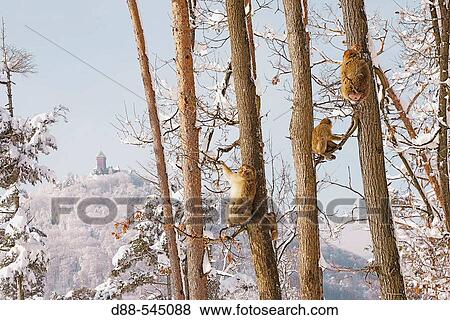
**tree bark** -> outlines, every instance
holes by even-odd
[[[252,0],[245,0],[245,7],[248,8],[248,13],[246,17],[247,37],[248,37],[251,63],[252,76],[254,80],[255,82],[257,78],[256,53],[256,50],[254,42],[254,35],[252,19]],[[258,112],[258,117],[260,117],[261,107],[261,97],[258,95],[256,95],[256,104]]]
[[[192,235],[188,239],[187,253],[188,271],[188,276],[190,299],[207,299],[207,277],[203,272],[203,264],[204,250],[203,233],[204,217],[201,198],[201,174],[199,164],[199,130],[196,126],[196,101],[192,51],[192,34],[190,26],[188,5],[186,0],[172,0],[173,32],[176,49],[176,65],[178,80],[178,88],[179,92],[178,103],[180,119],[181,142],[183,154],[184,198],[187,219],[187,234]]]
[[[448,80],[449,54],[449,40],[450,18],[449,6],[444,0],[438,0],[440,15],[440,36],[436,38],[436,44],[438,45],[439,55],[438,60],[440,72],[439,105],[438,117],[440,118],[440,124],[437,162],[438,166],[439,178],[443,201],[442,205],[445,217],[446,228],[450,233],[450,197],[448,167],[448,127],[447,119],[448,97],[448,86],[445,82]]]
[[[11,117],[15,116],[14,115],[13,101],[12,88],[11,72],[10,72],[8,67],[6,63],[5,64],[7,82],[6,86],[7,86],[8,107],[7,108],[9,112]]]
[[[146,98],[148,108],[149,120],[152,132],[153,142],[153,148],[155,156],[159,186],[161,194],[161,200],[163,208],[164,224],[164,228],[167,239],[168,253],[171,270],[170,276],[171,292],[174,298],[178,300],[185,299],[182,280],[180,262],[177,243],[177,237],[174,228],[174,222],[166,164],[159,119],[156,102],[155,93],[152,81],[146,47],[144,33],[141,22],[137,5],[136,0],[128,0],[128,4],[132,22],[133,24],[142,77]]]
[[[12,86],[11,71],[8,64],[7,48],[5,40],[6,40],[5,29],[5,23],[3,17],[2,19],[2,26],[1,33],[3,57],[3,65],[6,75],[6,80],[8,80],[3,83],[6,84],[7,90],[7,97],[8,99],[7,108],[12,118],[14,116],[13,99],[12,90]]]
[[[251,165],[256,169],[257,177],[257,190],[253,205],[254,213],[254,219],[247,227],[252,255],[259,291],[260,299],[281,299],[281,294],[276,260],[268,225],[257,224],[267,212],[267,194],[264,165],[262,132],[257,107],[255,86],[251,73],[251,59],[248,36],[246,28],[246,21],[244,5],[244,0],[227,0],[226,3],[230,36],[232,64],[240,129],[240,143],[242,163]]]
[[[246,24],[248,37],[250,54],[251,60],[251,67],[253,79],[255,79],[255,81],[257,77],[256,56],[256,50],[254,42],[253,24],[252,21],[252,0],[246,0],[245,2],[245,6],[249,11],[246,17]]]
[[[299,260],[300,292],[302,299],[323,299],[322,284],[322,271],[319,265],[320,253],[320,248],[317,203],[316,176],[313,161],[311,145],[313,125],[313,109],[311,75],[309,43],[304,21],[305,21],[302,10],[302,4],[300,0],[284,0],[284,4],[289,52],[292,67],[293,89],[293,110],[290,129],[297,187],[296,198],[298,214]]]
[[[17,293],[17,300],[25,300],[25,296],[23,284],[23,275],[19,275],[16,277]]]
[[[386,179],[379,106],[376,95],[373,74],[370,80],[372,89],[367,99],[362,103],[356,106],[357,111],[360,115],[360,121],[358,133],[359,152],[369,224],[371,232],[374,250],[375,264],[380,281],[382,299],[406,299],[403,279],[399,263],[399,256],[394,233],[393,224]],[[356,43],[362,47],[372,70],[372,65],[367,45],[367,20],[364,7],[364,0],[341,0],[348,48]]]

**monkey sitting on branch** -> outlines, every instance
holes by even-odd
[[[332,123],[328,118],[324,118],[313,130],[312,135],[312,151],[319,156],[314,161],[316,166],[324,160],[331,160],[335,159],[334,152],[338,150],[341,150],[343,146],[356,130],[358,128],[359,120],[359,113],[356,109],[352,116],[352,120],[350,126],[344,135],[340,136],[332,134]],[[338,144],[335,143],[331,140],[341,140]]]
[[[312,151],[316,154],[323,157],[328,160],[334,159],[335,157],[334,155],[330,154],[330,150],[331,151],[337,150],[338,146],[334,141],[340,141],[343,137],[336,135],[332,134],[332,123],[329,118],[325,118],[313,129],[312,136]]]
[[[364,58],[362,49],[359,45],[355,45],[344,52],[342,65],[341,68],[341,91],[344,98],[354,105],[363,102],[367,97],[370,91],[370,86],[371,82],[370,80],[371,74],[368,63]]]

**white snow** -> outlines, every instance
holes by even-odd
[[[7,225],[5,229],[5,234],[10,235],[12,235],[17,232],[22,230],[26,223],[26,217],[19,213],[15,215],[14,216],[10,221],[6,223]]]
[[[257,95],[261,97],[263,95],[264,91],[263,87],[261,83],[260,78],[257,78],[255,82],[256,92]]]
[[[125,258],[128,253],[129,253],[130,247],[129,245],[124,245],[119,248],[114,256],[113,256],[112,260],[112,264],[115,268],[116,267],[119,265],[119,261]]]
[[[207,251],[207,250],[204,251],[203,262],[203,272],[204,274],[208,274],[212,269],[212,265],[211,265]]]

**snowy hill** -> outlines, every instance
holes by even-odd
[[[90,225],[83,222],[78,216],[74,209],[68,214],[59,214],[59,224],[51,224],[51,200],[62,197],[75,197],[79,198],[94,197],[144,197],[151,193],[152,188],[140,178],[135,175],[124,172],[120,172],[112,175],[104,175],[81,177],[73,175],[57,186],[47,185],[31,195],[31,210],[35,215],[35,223],[48,235],[46,240],[50,257],[50,264],[48,272],[46,289],[47,297],[54,291],[63,295],[73,288],[86,287],[94,287],[104,280],[112,268],[111,260],[118,248],[123,245],[122,241],[114,238],[111,234],[114,230],[114,221],[106,224]],[[87,207],[87,216],[104,216],[106,208],[97,206]],[[126,205],[118,206],[117,221],[126,216]]]
[[[46,242],[50,258],[50,264],[47,276],[46,289],[46,297],[49,298],[53,292],[64,295],[71,290],[84,287],[89,288],[94,288],[105,280],[113,268],[112,259],[119,248],[128,242],[123,239],[117,239],[111,234],[114,230],[114,223],[123,219],[126,215],[126,205],[118,206],[118,213],[116,219],[105,224],[87,224],[79,217],[73,205],[71,212],[58,214],[59,222],[52,225],[51,205],[52,200],[73,197],[84,199],[91,197],[115,198],[120,197],[145,197],[154,192],[154,188],[136,175],[125,172],[120,172],[109,175],[97,175],[82,177],[71,175],[61,183],[56,186],[51,185],[43,186],[31,195],[30,208],[35,216],[35,222],[47,235]],[[378,291],[376,287],[372,287],[370,282],[375,283],[372,276],[365,280],[365,274],[352,272],[324,270],[324,290],[326,299],[378,299]],[[360,268],[366,263],[365,259],[331,245],[324,245],[322,249],[325,260],[335,267]],[[236,278],[224,278],[220,286],[223,294],[238,280],[253,283],[254,274],[250,259],[245,259],[235,271]],[[106,207],[92,205],[87,208],[86,215],[90,217],[101,217],[107,216]],[[296,271],[296,241],[293,241],[286,254],[293,263],[292,269]],[[237,293],[229,295],[238,297],[258,299],[256,290],[246,290],[242,293],[233,288]],[[295,297],[298,280],[295,272],[289,278],[289,285],[291,289],[290,297]],[[250,257],[246,240],[241,240],[243,257]],[[206,228],[213,232],[218,226],[211,225]]]

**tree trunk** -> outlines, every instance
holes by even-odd
[[[252,76],[255,82],[257,79],[256,54],[256,50],[254,42],[254,36],[252,18],[252,0],[245,0],[245,7],[248,8],[248,13],[246,18],[247,38],[248,36],[251,64]],[[258,112],[258,117],[260,117],[261,107],[261,97],[258,95],[256,95],[256,104]]]
[[[8,101],[7,105],[7,109],[9,112],[11,117],[15,116],[14,115],[13,100],[12,89],[12,85],[13,83],[11,77],[11,71],[8,64],[7,48],[5,40],[6,40],[5,29],[5,23],[3,17],[2,19],[2,25],[1,34],[3,57],[3,66],[5,71],[6,77],[6,82],[3,84],[6,84],[7,90],[7,97]]]
[[[251,165],[256,169],[257,177],[257,190],[253,205],[255,218],[247,227],[252,255],[260,297],[260,299],[281,299],[281,294],[276,259],[268,226],[256,223],[267,213],[267,194],[264,165],[262,132],[256,102],[256,91],[251,72],[251,58],[245,18],[244,0],[226,0],[231,47],[232,66],[236,96],[240,130],[240,143],[242,163]]]
[[[24,300],[25,298],[25,296],[23,284],[23,275],[19,275],[16,277],[17,295],[17,300]]]
[[[11,117],[15,116],[14,115],[13,101],[12,90],[12,86],[11,73],[6,63],[5,64],[7,82],[6,86],[7,86],[8,107],[7,108],[9,112]]]
[[[196,12],[197,0],[187,0],[188,8],[191,21],[195,21]],[[192,50],[194,50],[195,42],[196,25],[195,27],[194,23],[191,27],[191,44]]]
[[[394,233],[393,224],[386,178],[379,107],[375,90],[373,76],[369,79],[372,89],[367,99],[362,103],[356,106],[360,116],[360,121],[358,133],[359,152],[369,224],[373,243],[376,268],[380,281],[382,299],[406,299],[403,279],[399,263],[399,256]],[[367,20],[364,7],[364,0],[341,0],[348,48],[356,43],[363,48],[366,56],[370,57],[367,45]],[[369,65],[372,71],[371,62],[368,58]]]
[[[300,291],[302,299],[322,299],[322,271],[319,265],[320,253],[317,202],[316,179],[311,147],[313,124],[313,108],[309,45],[308,38],[304,23],[301,0],[284,0],[284,4],[289,52],[292,67],[293,87],[293,110],[290,129],[294,162],[296,173],[296,181],[297,189],[296,196],[298,215],[299,259]]]
[[[173,31],[176,48],[176,65],[178,80],[179,98],[178,103],[180,114],[180,124],[182,151],[184,156],[183,161],[184,193],[185,211],[187,215],[187,233],[191,235],[188,240],[187,256],[190,299],[207,299],[207,277],[203,272],[203,261],[204,253],[203,230],[204,220],[201,197],[201,174],[199,166],[199,130],[196,126],[196,104],[195,87],[192,52],[192,35],[190,26],[188,5],[186,0],[172,0],[173,26]]]
[[[183,279],[184,290],[185,294],[185,298],[189,300],[190,298],[189,287],[189,283],[188,278],[189,280],[188,273],[188,264],[187,255],[184,259],[182,266],[182,270],[184,278]]]
[[[450,197],[448,169],[448,130],[447,126],[448,90],[448,85],[444,82],[448,80],[449,54],[449,36],[450,20],[449,5],[442,0],[438,0],[441,20],[439,41],[435,41],[439,47],[439,60],[438,60],[440,71],[439,105],[438,117],[440,118],[440,125],[438,149],[438,154],[437,158],[439,177],[443,201],[443,205],[442,205],[445,217],[446,228],[450,233]]]
[[[164,229],[166,234],[171,271],[170,275],[171,277],[171,292],[176,300],[182,300],[185,298],[183,288],[179,255],[178,254],[177,237],[174,228],[174,221],[170,196],[168,178],[163,145],[161,135],[160,123],[157,108],[154,88],[152,82],[148,58],[146,52],[144,32],[142,27],[136,0],[128,0],[128,4],[132,22],[133,24],[141,72],[148,108],[149,119],[152,132],[153,142],[153,146],[155,157],[163,210],[164,220]]]

